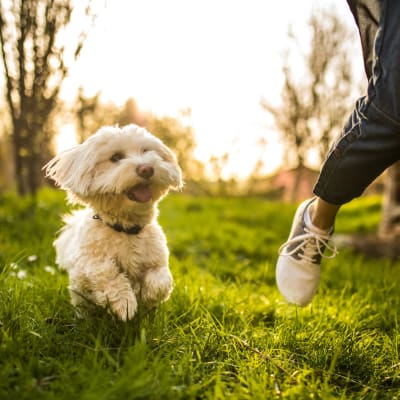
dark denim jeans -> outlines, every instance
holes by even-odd
[[[359,99],[340,136],[331,149],[321,169],[320,175],[314,189],[314,193],[329,203],[338,204],[343,204],[361,195],[367,186],[388,167],[400,159],[400,0],[347,0],[354,16],[360,33],[362,43],[365,67],[368,78],[368,91],[366,96]]]

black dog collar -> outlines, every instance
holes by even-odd
[[[132,235],[136,235],[140,233],[143,228],[140,225],[136,224],[134,226],[127,228],[125,228],[119,223],[114,224],[104,223],[100,216],[98,214],[94,214],[96,215],[93,215],[93,219],[96,219],[102,222],[106,225],[118,232],[121,232]]]

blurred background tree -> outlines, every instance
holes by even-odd
[[[178,162],[184,172],[184,180],[198,180],[204,178],[204,167],[202,163],[197,160],[194,153],[196,148],[196,143],[194,131],[190,124],[185,124],[183,121],[190,118],[191,109],[181,110],[179,117],[175,118],[167,116],[161,117],[150,114],[146,118],[145,126],[158,137],[168,146],[173,150],[177,157]]]
[[[0,7],[0,34],[1,56],[4,71],[6,100],[9,112],[16,183],[18,192],[22,195],[27,193],[34,194],[41,183],[41,167],[51,152],[50,145],[53,132],[51,125],[51,116],[56,107],[62,83],[68,73],[71,59],[76,60],[80,53],[86,37],[86,29],[94,17],[91,8],[91,0],[85,3],[84,13],[88,23],[84,24],[85,28],[74,36],[70,34],[66,35],[66,28],[70,25],[73,8],[71,0],[18,0],[16,1],[2,1]]]
[[[111,102],[105,103],[101,101],[101,93],[97,93],[93,96],[88,97],[84,95],[84,90],[81,86],[78,90],[76,99],[72,107],[72,119],[75,123],[76,129],[76,142],[81,143],[98,130],[101,126],[108,125],[115,125],[121,109]]]
[[[196,148],[195,134],[191,125],[183,122],[185,120],[190,119],[191,114],[190,109],[182,110],[178,117],[164,116],[157,116],[151,113],[141,111],[136,101],[132,98],[127,99],[123,106],[118,106],[113,103],[106,103],[102,102],[99,93],[91,97],[85,97],[83,88],[79,88],[78,94],[73,111],[77,129],[77,139],[80,143],[93,134],[101,127],[105,125],[115,125],[122,126],[133,123],[145,127],[151,132],[161,139],[165,144],[173,150],[184,173],[185,180],[200,180],[204,178],[204,167],[202,163],[196,159],[194,152]]]
[[[9,117],[7,111],[7,107],[4,102],[0,100],[0,122],[1,120],[0,129],[0,192],[8,188],[9,182],[13,180],[14,174],[13,160],[12,153],[12,144],[10,135],[7,134],[10,128],[10,124]]]
[[[400,255],[400,251],[399,247],[400,241],[400,160],[388,169],[386,177],[385,186],[383,206],[383,213],[379,233],[381,238],[386,242],[392,242],[393,248],[397,248],[397,254]]]
[[[353,106],[354,98],[353,94],[355,78],[349,58],[349,52],[348,43],[353,43],[355,39],[354,35],[332,10],[320,9],[313,14],[309,20],[310,34],[309,50],[305,53],[300,55],[300,59],[294,58],[294,54],[298,53],[301,47],[294,32],[290,28],[288,33],[289,43],[293,46],[286,50],[283,61],[283,73],[284,79],[280,105],[273,105],[267,98],[261,101],[262,106],[273,118],[275,126],[285,147],[286,164],[296,169],[296,174],[291,199],[295,201],[302,172],[309,162],[310,156],[314,153],[320,162],[323,160],[333,139],[338,136],[343,126],[344,119],[348,116]],[[298,73],[304,68],[303,74]]]
[[[147,121],[146,116],[140,109],[135,99],[129,98],[124,104],[122,108],[117,116],[117,120],[116,121],[119,126],[122,126],[133,123],[142,126],[146,126]]]

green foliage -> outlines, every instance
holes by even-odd
[[[194,132],[192,127],[184,121],[189,118],[191,113],[190,109],[182,110],[177,117],[163,116],[156,116],[149,112],[142,112],[133,98],[129,98],[122,107],[112,103],[103,103],[100,98],[100,92],[92,97],[86,97],[82,88],[79,89],[74,112],[75,121],[80,143],[85,140],[103,126],[107,125],[114,126],[112,125],[124,126],[133,123],[146,128],[165,143],[168,147],[172,149],[177,158],[179,165],[185,173],[185,179],[196,180],[198,181],[204,178],[204,165],[194,157],[194,152],[196,145]]]
[[[184,119],[190,116],[191,111],[189,109],[185,111],[182,111],[180,116],[176,118],[167,116],[161,117],[149,114],[145,125],[147,129],[162,140],[168,147],[172,149],[177,158],[179,164],[185,174],[184,178],[198,180],[204,177],[204,165],[194,157],[194,151],[196,147],[195,137],[193,128],[191,126],[184,123]]]
[[[400,392],[399,333],[398,325],[400,264],[385,260],[367,259],[344,250],[337,258],[324,264],[320,290],[312,305],[302,309],[290,306],[283,302],[275,286],[274,269],[278,246],[286,239],[295,207],[256,199],[191,198],[183,195],[170,195],[161,204],[160,221],[168,236],[171,253],[171,266],[175,279],[175,288],[171,299],[151,313],[140,310],[133,322],[122,323],[101,312],[85,320],[78,320],[69,301],[67,276],[55,268],[52,241],[61,224],[60,215],[66,211],[62,193],[44,189],[36,201],[7,196],[0,199],[0,399],[230,399],[383,399],[396,398]],[[354,229],[367,231],[376,229],[379,218],[379,198],[365,198],[344,207],[337,224],[338,233]]]

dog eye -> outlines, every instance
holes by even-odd
[[[150,151],[151,150],[147,148],[143,148],[141,149],[142,153],[143,154],[144,154]]]
[[[118,152],[114,154],[113,154],[110,159],[111,162],[115,163],[119,161],[124,158],[124,155],[122,153]]]

